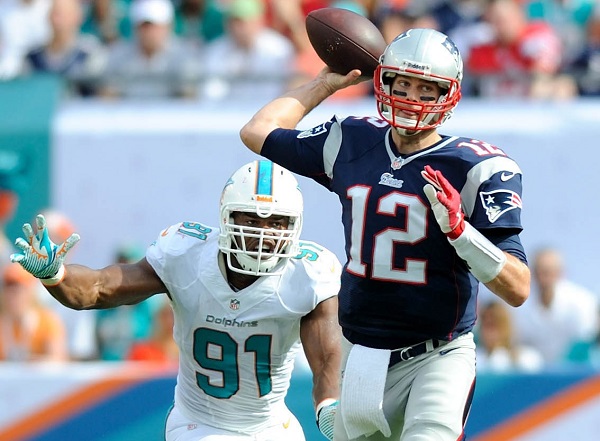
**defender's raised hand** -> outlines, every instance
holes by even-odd
[[[448,181],[440,171],[433,169],[427,164],[421,174],[428,183],[423,188],[425,194],[429,200],[436,219],[442,230],[450,239],[454,240],[462,234],[465,228],[464,215],[461,205],[461,198],[458,192]]]
[[[23,230],[25,238],[17,238],[15,244],[21,251],[10,256],[11,261],[20,264],[29,272],[48,286],[58,285],[64,276],[64,267],[63,262],[68,251],[79,241],[80,236],[74,232],[65,242],[59,245],[53,243],[48,234],[45,217],[39,214],[36,218],[37,231],[34,233],[32,226],[28,222],[23,225]]]

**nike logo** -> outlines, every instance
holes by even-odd
[[[288,429],[290,425],[291,421],[291,418],[290,418],[286,421],[288,422],[282,423],[284,429]]]
[[[168,228],[162,231],[160,235],[163,237],[167,236],[168,234],[169,228],[171,227],[168,227]]]
[[[452,351],[458,349],[456,346],[455,348],[451,348],[443,350],[438,353],[442,356],[443,356]]]
[[[501,176],[500,177],[501,181],[505,182],[506,181],[510,180],[511,178],[515,176],[515,173],[513,172],[502,172]]]

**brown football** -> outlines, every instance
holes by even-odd
[[[322,61],[330,67],[332,71],[342,74],[346,74],[353,69],[360,69],[363,76],[372,76],[378,64],[380,56],[386,48],[386,43],[379,29],[368,18],[346,9],[329,7],[318,9],[310,12],[306,18],[306,28],[311,44]]]

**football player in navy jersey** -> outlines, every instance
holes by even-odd
[[[263,106],[241,130],[241,139],[251,150],[317,182],[338,195],[341,204],[347,256],[339,297],[339,318],[343,333],[342,390],[339,402],[328,402],[318,408],[317,423],[324,426],[321,416],[335,414],[334,440],[455,441],[465,439],[464,428],[475,386],[475,347],[473,335],[479,281],[511,306],[520,306],[529,296],[530,274],[521,240],[522,174],[518,165],[499,148],[480,140],[437,133],[437,128],[450,117],[461,96],[462,59],[454,43],[443,33],[429,29],[411,29],[395,38],[384,51],[374,75],[375,95],[379,117],[336,117],[307,131],[294,129],[304,116],[337,90],[362,81],[359,69],[342,76],[326,68],[313,80]]]

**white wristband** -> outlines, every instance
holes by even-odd
[[[65,275],[66,270],[64,265],[61,265],[56,275],[50,278],[39,279],[42,283],[44,285],[50,287],[58,285],[63,279]]]
[[[468,265],[472,274],[482,283],[487,283],[494,279],[502,270],[506,262],[506,255],[470,224],[465,221],[465,230],[457,239],[448,241],[455,247],[457,253]]]

